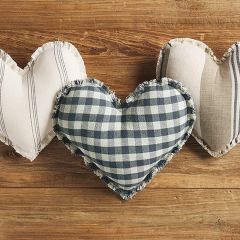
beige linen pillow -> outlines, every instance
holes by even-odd
[[[168,42],[161,50],[157,66],[157,79],[164,77],[175,79],[181,82],[190,92],[193,98],[195,105],[197,118],[195,126],[192,134],[201,145],[214,157],[218,157],[226,153],[239,142],[240,122],[240,102],[239,98],[240,88],[240,59],[239,50],[240,44],[236,43],[225,53],[221,59],[217,59],[210,48],[200,41],[186,38],[174,39]]]
[[[51,141],[55,134],[52,129],[52,123],[51,118],[54,101],[57,93],[64,85],[77,78],[86,78],[86,73],[84,63],[79,53],[75,47],[69,43],[56,41],[47,43],[36,50],[32,56],[30,61],[24,69],[19,68],[14,60],[4,51],[0,50],[0,140],[8,145],[10,145],[19,153],[30,160],[34,160],[40,151]]]

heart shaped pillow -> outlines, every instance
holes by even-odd
[[[193,131],[193,135],[196,139],[212,156],[217,157],[221,156],[226,153],[239,142],[240,122],[240,66],[239,43],[234,44],[224,55],[221,59],[217,59],[210,48],[200,41],[184,38],[182,39],[174,39],[164,46],[160,54],[157,67],[157,80],[166,77],[176,79],[183,83],[188,89],[193,97],[196,109],[197,120]]]
[[[69,43],[56,41],[47,43],[35,51],[31,58],[31,60],[24,69],[19,68],[9,55],[0,49],[0,140],[7,144],[12,146],[17,152],[28,159],[33,160],[44,147],[50,142],[54,135],[51,118],[54,100],[59,89],[74,79],[81,77],[86,77],[85,67],[81,56],[75,47]]]
[[[85,164],[91,168],[111,189],[120,194],[123,199],[129,199],[138,191],[144,188],[154,175],[168,163],[175,153],[179,151],[189,136],[193,127],[195,116],[192,99],[186,89],[179,83],[169,79],[165,78],[160,81],[153,80],[139,85],[132,95],[128,96],[123,103],[100,81],[93,79],[77,80],[67,85],[64,89],[60,91],[56,100],[53,116],[54,128],[57,135],[72,152],[84,157]]]

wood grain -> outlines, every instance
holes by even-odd
[[[0,213],[3,217],[1,219],[1,236],[13,239],[27,239],[25,237],[37,239],[45,239],[49,237],[52,239],[84,239],[88,238],[99,239],[217,239],[233,239],[238,237],[240,233],[239,225],[240,219],[236,213],[239,209],[240,195],[240,189],[230,190],[205,189],[203,190],[191,190],[175,189],[174,191],[167,189],[157,189],[139,193],[138,197],[128,202],[121,200],[116,196],[112,197],[108,190],[104,189],[58,188],[51,189],[47,188],[17,189],[0,189]],[[9,227],[15,230],[9,232]]]
[[[240,146],[236,146],[230,153],[219,159],[212,158],[191,138],[182,150],[161,173],[157,175],[144,191],[128,202],[122,200],[110,190],[93,174],[84,166],[81,159],[71,155],[60,142],[55,139],[44,149],[35,161],[31,163],[14,152],[10,147],[0,143],[0,239],[112,239],[240,239]],[[10,54],[20,67],[25,67],[35,49],[47,41],[60,40],[69,41],[77,47],[83,56],[87,69],[88,75],[102,80],[123,99],[143,81],[155,78],[155,71],[158,54],[163,44],[175,37],[189,37],[204,41],[220,57],[232,44],[240,39],[240,1],[226,0],[133,0],[125,1],[115,0],[59,1],[55,0],[27,1],[12,1],[0,0],[0,47]]]

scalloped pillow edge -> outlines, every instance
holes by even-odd
[[[217,64],[221,64],[222,63],[229,57],[230,57],[233,50],[233,46],[237,45],[236,44],[240,45],[240,42],[237,42],[231,45],[231,47],[226,51],[224,53],[220,59],[216,57],[212,49],[204,43],[201,41],[189,38],[176,38],[171,40],[167,42],[169,43],[164,44],[160,51],[157,63],[156,74],[156,78],[159,79],[161,74],[160,75],[161,66],[162,54],[166,47],[171,47],[175,44],[180,44],[186,42],[193,44],[197,46],[206,52],[209,53],[212,58]],[[233,141],[226,145],[223,149],[216,151],[211,150],[207,143],[205,143],[203,139],[193,130],[191,135],[193,136],[196,141],[200,144],[202,148],[208,152],[212,157],[221,157],[228,153],[228,152],[238,144],[240,143],[240,135]]]
[[[141,89],[147,84],[150,84],[154,82],[158,82],[161,84],[167,84],[172,83],[177,91],[179,91],[186,101],[186,103],[192,110],[192,112],[187,114],[188,116],[188,120],[192,120],[192,122],[185,134],[179,143],[174,148],[174,152],[168,153],[161,161],[165,161],[164,165],[160,164],[160,160],[152,169],[142,182],[134,189],[130,191],[128,191],[118,188],[111,182],[109,182],[105,175],[98,169],[94,168],[93,167],[91,162],[89,162],[88,158],[81,154],[78,148],[60,131],[58,131],[57,124],[57,112],[60,105],[61,97],[65,97],[70,88],[81,85],[86,79],[76,80],[67,84],[63,89],[58,92],[55,103],[52,118],[53,122],[54,130],[58,139],[63,142],[66,147],[70,150],[72,154],[83,157],[84,162],[86,166],[92,170],[107,186],[115,192],[119,194],[124,200],[132,199],[137,192],[141,191],[145,188],[148,183],[150,183],[154,176],[164,168],[168,164],[175,154],[179,152],[182,148],[190,136],[193,129],[196,117],[193,99],[187,89],[179,82],[165,77],[159,81],[155,79],[150,81],[146,81],[139,85],[134,92],[127,97],[125,101],[135,101],[135,98],[141,93]],[[112,97],[112,101],[120,103],[120,99],[116,97],[115,93],[109,89],[109,87],[105,86],[104,83],[98,80],[91,78],[86,78],[94,82],[100,86],[104,86],[108,94]],[[184,97],[185,94],[187,98]]]
[[[22,76],[30,65],[44,52],[48,50],[53,48],[55,43],[59,43],[63,46],[61,47],[66,47],[68,50],[72,52],[75,57],[80,59],[81,62],[82,58],[79,52],[76,47],[72,44],[68,42],[62,41],[52,41],[45,43],[36,49],[31,56],[30,59],[27,64],[24,68],[20,68],[17,64],[17,63],[8,53],[1,49],[0,50],[0,59],[4,56],[6,57],[5,64],[7,64],[13,71],[17,71],[19,75],[20,73]],[[27,152],[18,146],[14,144],[13,145],[9,145],[9,139],[5,139],[7,138],[0,134],[0,141],[7,145],[12,147],[15,151],[32,162],[39,154],[53,139],[56,135],[52,129],[45,137],[41,142],[41,147],[38,152],[34,151],[31,151]],[[86,69],[84,64],[85,71],[86,73]]]

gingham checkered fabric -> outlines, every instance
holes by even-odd
[[[115,191],[119,193],[125,199],[132,197],[135,192],[142,189],[158,170],[162,169],[171,158],[182,146],[188,137],[191,131],[195,117],[192,100],[190,96],[179,82],[167,79],[163,79],[160,83],[154,80],[142,84],[123,102],[116,98],[114,94],[100,81],[93,79],[85,79],[66,86],[59,94],[57,99],[53,116],[54,120],[54,128],[57,135],[67,146],[73,152],[84,156],[85,163]]]

